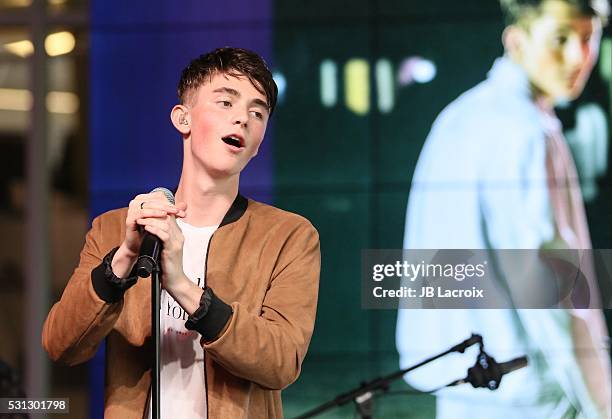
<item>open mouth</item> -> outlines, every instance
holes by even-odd
[[[232,136],[227,136],[222,138],[222,139],[226,144],[239,148],[243,148],[244,146],[243,142],[240,137]]]

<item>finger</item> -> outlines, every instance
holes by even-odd
[[[159,238],[164,244],[164,246],[166,246],[168,241],[170,238],[170,234],[167,230],[160,226],[153,224],[143,224],[142,227],[143,231],[147,231],[153,234]]]
[[[155,226],[155,227],[168,233],[169,232],[171,227],[170,227],[169,223],[165,219],[155,218],[140,218],[136,220],[136,221],[138,225],[145,226],[149,225],[151,226]]]
[[[168,212],[164,210],[144,208],[145,209],[139,210],[139,213],[138,218],[163,218],[167,216]]]
[[[162,192],[158,191],[157,192],[153,192],[145,194],[140,194],[136,196],[133,200],[133,201],[138,203],[147,202],[169,202],[169,201],[168,197]]]
[[[130,206],[138,206],[143,202],[149,201],[157,199],[158,198],[154,195],[150,194],[137,194],[130,202]]]
[[[156,226],[152,225],[145,225],[144,228],[146,231],[158,237],[161,241],[165,243],[169,240],[170,236],[167,232],[162,230]]]
[[[175,216],[179,218],[184,218],[186,215],[187,203],[183,202],[184,201],[180,201],[176,203],[175,206],[178,210]]]
[[[150,194],[139,194],[135,196],[133,200],[139,202],[144,200],[148,198],[150,198]]]
[[[130,209],[135,208],[139,208],[142,203],[146,201],[142,199],[138,199],[138,197],[130,201],[128,206]]]
[[[162,192],[158,191],[159,192],[153,192],[148,194],[140,195],[138,201],[152,202],[169,203],[171,203],[170,202],[167,196]]]
[[[141,204],[141,209],[154,209],[161,210],[165,211],[170,214],[176,214],[180,209],[167,201],[143,201],[142,206]]]
[[[163,217],[169,214],[169,213],[173,214],[175,210],[174,209],[154,208],[149,208],[139,205],[133,206],[138,203],[136,203],[135,201],[134,204],[130,203],[130,207],[128,208],[128,212],[126,221],[131,224],[138,218],[157,217]]]

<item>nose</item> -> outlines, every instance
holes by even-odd
[[[564,49],[564,58],[566,63],[573,68],[577,68],[583,65],[587,61],[590,54],[590,46],[588,41],[582,41],[579,37],[575,36],[569,39]]]
[[[248,120],[248,113],[247,111],[237,110],[237,111],[233,116],[233,122],[234,124],[246,127]]]

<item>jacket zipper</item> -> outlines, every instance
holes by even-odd
[[[206,412],[206,418],[210,419],[210,411],[208,394],[209,390],[207,375],[206,359],[207,357],[206,350],[203,350],[203,357],[205,386]],[[208,263],[209,253],[212,241],[216,231],[211,235],[211,236],[208,242],[206,253],[204,271],[204,286],[207,287],[207,277]]]

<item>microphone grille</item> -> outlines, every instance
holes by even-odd
[[[157,187],[151,191],[151,193],[156,192],[162,192],[170,203],[173,204],[175,204],[175,198],[173,194],[169,189],[162,187]]]

